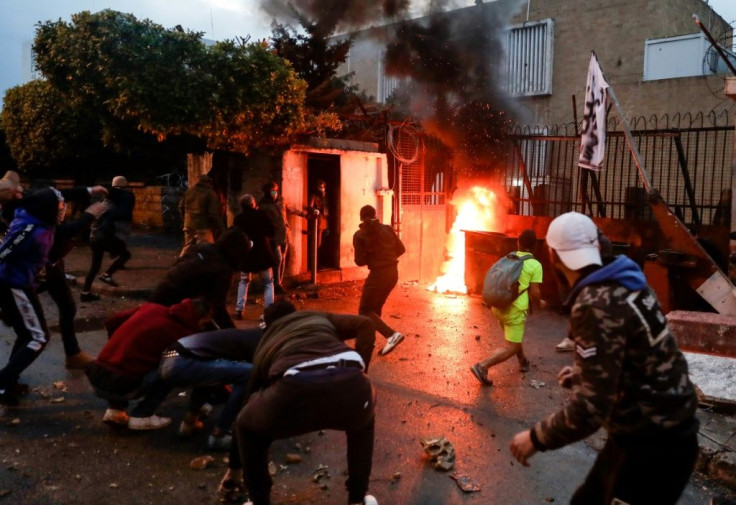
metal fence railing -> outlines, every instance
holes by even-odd
[[[577,168],[580,139],[574,124],[570,124],[537,130],[518,128],[511,137],[511,152],[505,176],[506,188],[518,214],[554,216],[574,209],[594,216],[622,219],[650,219],[646,193],[633,158],[628,148],[620,122],[614,118],[608,124],[604,169],[598,173]],[[652,185],[684,223],[724,225],[730,216],[732,158],[734,146],[734,126],[729,124],[729,115],[701,114],[694,115],[637,118],[629,124]]]

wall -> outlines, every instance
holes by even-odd
[[[705,26],[709,28],[715,37],[731,29],[725,21],[713,13],[702,0],[587,0],[583,3],[569,0],[531,1],[529,20],[552,18],[555,23],[553,86],[553,95],[549,97],[523,98],[519,101],[532,111],[537,124],[558,124],[573,121],[572,95],[577,96],[577,120],[581,121],[586,78],[590,50],[595,52],[608,82],[614,89],[627,116],[645,116],[717,110],[728,110],[733,104],[724,101],[722,90],[723,76],[693,77],[643,82],[645,40],[696,33],[700,31],[692,19],[692,14],[697,14]],[[526,19],[526,8],[511,21],[518,24]]]

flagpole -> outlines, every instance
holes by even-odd
[[[652,185],[649,176],[641,162],[641,156],[637,146],[634,143],[630,128],[628,122],[623,113],[617,97],[611,85],[609,85],[607,91],[617,111],[622,123],[626,140],[633,157],[643,184],[647,194],[651,194],[652,190]]]

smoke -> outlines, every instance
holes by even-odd
[[[407,78],[407,84],[395,93],[397,103],[405,103],[412,117],[420,119],[426,131],[434,135],[455,152],[458,170],[474,173],[486,173],[501,165],[506,153],[504,137],[509,125],[516,123],[521,110],[503,89],[506,30],[512,17],[524,5],[525,0],[498,0],[485,3],[476,0],[475,5],[458,9],[460,3],[450,0],[427,0],[412,3],[408,0],[342,0],[338,8],[333,0],[299,0],[298,8],[284,0],[263,0],[263,8],[279,20],[293,18],[297,12],[321,24],[324,29],[353,31],[370,26],[385,26],[380,30],[366,30],[385,44],[385,74]]]

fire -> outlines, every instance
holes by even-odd
[[[463,194],[454,196],[453,203],[457,209],[457,216],[452,226],[447,240],[446,249],[448,258],[443,265],[442,270],[444,274],[440,275],[428,289],[440,293],[452,292],[466,294],[468,289],[465,283],[465,235],[463,230],[490,231],[497,229],[500,217],[505,214],[505,204],[493,190],[483,187],[475,186]]]

